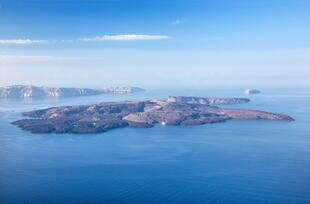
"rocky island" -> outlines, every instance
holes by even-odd
[[[243,92],[248,95],[253,94],[257,94],[261,93],[261,91],[256,89],[247,89]]]
[[[249,102],[249,99],[243,98],[217,98],[187,97],[180,96],[178,97],[170,97],[166,100],[122,101],[124,102],[106,102],[98,104],[55,107],[27,112],[22,114],[29,118],[16,121],[12,123],[25,130],[35,133],[97,133],[106,131],[111,129],[129,126],[134,127],[151,127],[158,123],[164,125],[200,125],[210,123],[224,122],[231,119],[252,120],[265,120],[288,121],[294,121],[291,117],[286,115],[255,110],[243,109],[224,108],[219,106],[230,104],[243,103]]]
[[[113,94],[119,94],[132,93],[136,92],[143,91],[143,89],[136,87],[113,87],[100,89],[78,88],[64,88],[46,87],[42,87],[27,85],[14,85],[12,86],[0,87],[0,98],[34,98],[57,97],[67,97],[86,96],[104,94],[110,93]]]

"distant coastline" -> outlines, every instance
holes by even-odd
[[[133,93],[137,92],[144,91],[144,89],[137,87],[126,86],[124,87],[111,87],[99,89],[81,88],[72,88],[58,87],[60,88],[54,87],[36,86],[30,85],[14,85],[10,86],[0,87],[0,98],[12,98],[16,99],[31,98],[37,98],[60,97],[68,97],[87,96],[105,94],[124,94]]]

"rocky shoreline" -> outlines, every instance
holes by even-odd
[[[248,98],[218,98],[186,97],[180,96],[178,97],[170,97],[166,100],[125,101],[121,102],[107,102],[98,104],[55,107],[23,113],[23,115],[31,118],[18,120],[12,123],[24,130],[30,131],[33,133],[76,133],[80,134],[85,133],[95,133],[104,132],[109,130],[128,126],[135,127],[151,127],[158,123],[164,125],[200,125],[210,123],[224,122],[231,119],[252,120],[266,120],[289,121],[295,120],[289,116],[283,114],[273,113],[255,110],[244,109],[222,108],[217,105],[237,104],[250,102]]]

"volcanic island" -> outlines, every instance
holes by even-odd
[[[177,125],[181,126],[190,125],[203,125],[203,124],[224,122],[228,120],[236,119],[241,120],[261,120],[284,121],[293,121],[294,119],[287,115],[256,110],[226,107],[225,105],[239,104],[251,101],[246,98],[226,98],[210,97],[208,98],[202,97],[171,96],[166,100],[150,100],[132,101],[110,102],[105,102],[97,104],[54,107],[22,113],[26,118],[11,123],[16,125],[22,129],[34,133],[73,133],[80,134],[105,132],[109,130],[128,126],[138,128],[146,128],[152,127],[157,124],[166,125]]]

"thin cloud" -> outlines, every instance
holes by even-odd
[[[127,34],[121,35],[123,34],[119,35],[108,35],[98,36],[91,38],[81,38],[77,40],[52,40],[50,41],[46,40],[42,40],[22,39],[23,38],[17,39],[0,39],[0,45],[27,45],[36,44],[55,43],[72,43],[80,41],[86,42],[90,42],[111,41],[125,41],[146,40],[161,40],[168,39],[169,37],[165,35],[152,35],[132,34]]]
[[[126,41],[145,40],[161,40],[168,39],[169,37],[165,35],[151,35],[133,34],[124,34],[122,35],[108,35],[98,36],[91,38],[81,38],[80,41],[88,42],[92,42],[109,41]]]
[[[173,23],[171,24],[176,25],[181,23],[181,20],[175,20],[171,22]]]
[[[168,39],[169,37],[165,35],[153,35],[133,34],[120,34],[118,35],[108,35],[98,36],[90,38],[83,38],[76,40],[50,40],[52,41],[44,40],[23,39],[0,39],[0,45],[27,45],[36,44],[55,43],[73,43],[78,41],[89,42],[111,41],[131,41],[146,40],[144,41],[153,40],[161,40]]]
[[[0,40],[0,44],[15,45],[21,45],[36,44],[41,44],[49,42],[46,40],[39,40],[23,39],[6,39],[4,40]]]
[[[70,57],[54,56],[36,55],[0,55],[0,62],[39,62],[54,61],[58,61],[73,60],[80,59],[78,58]]]

